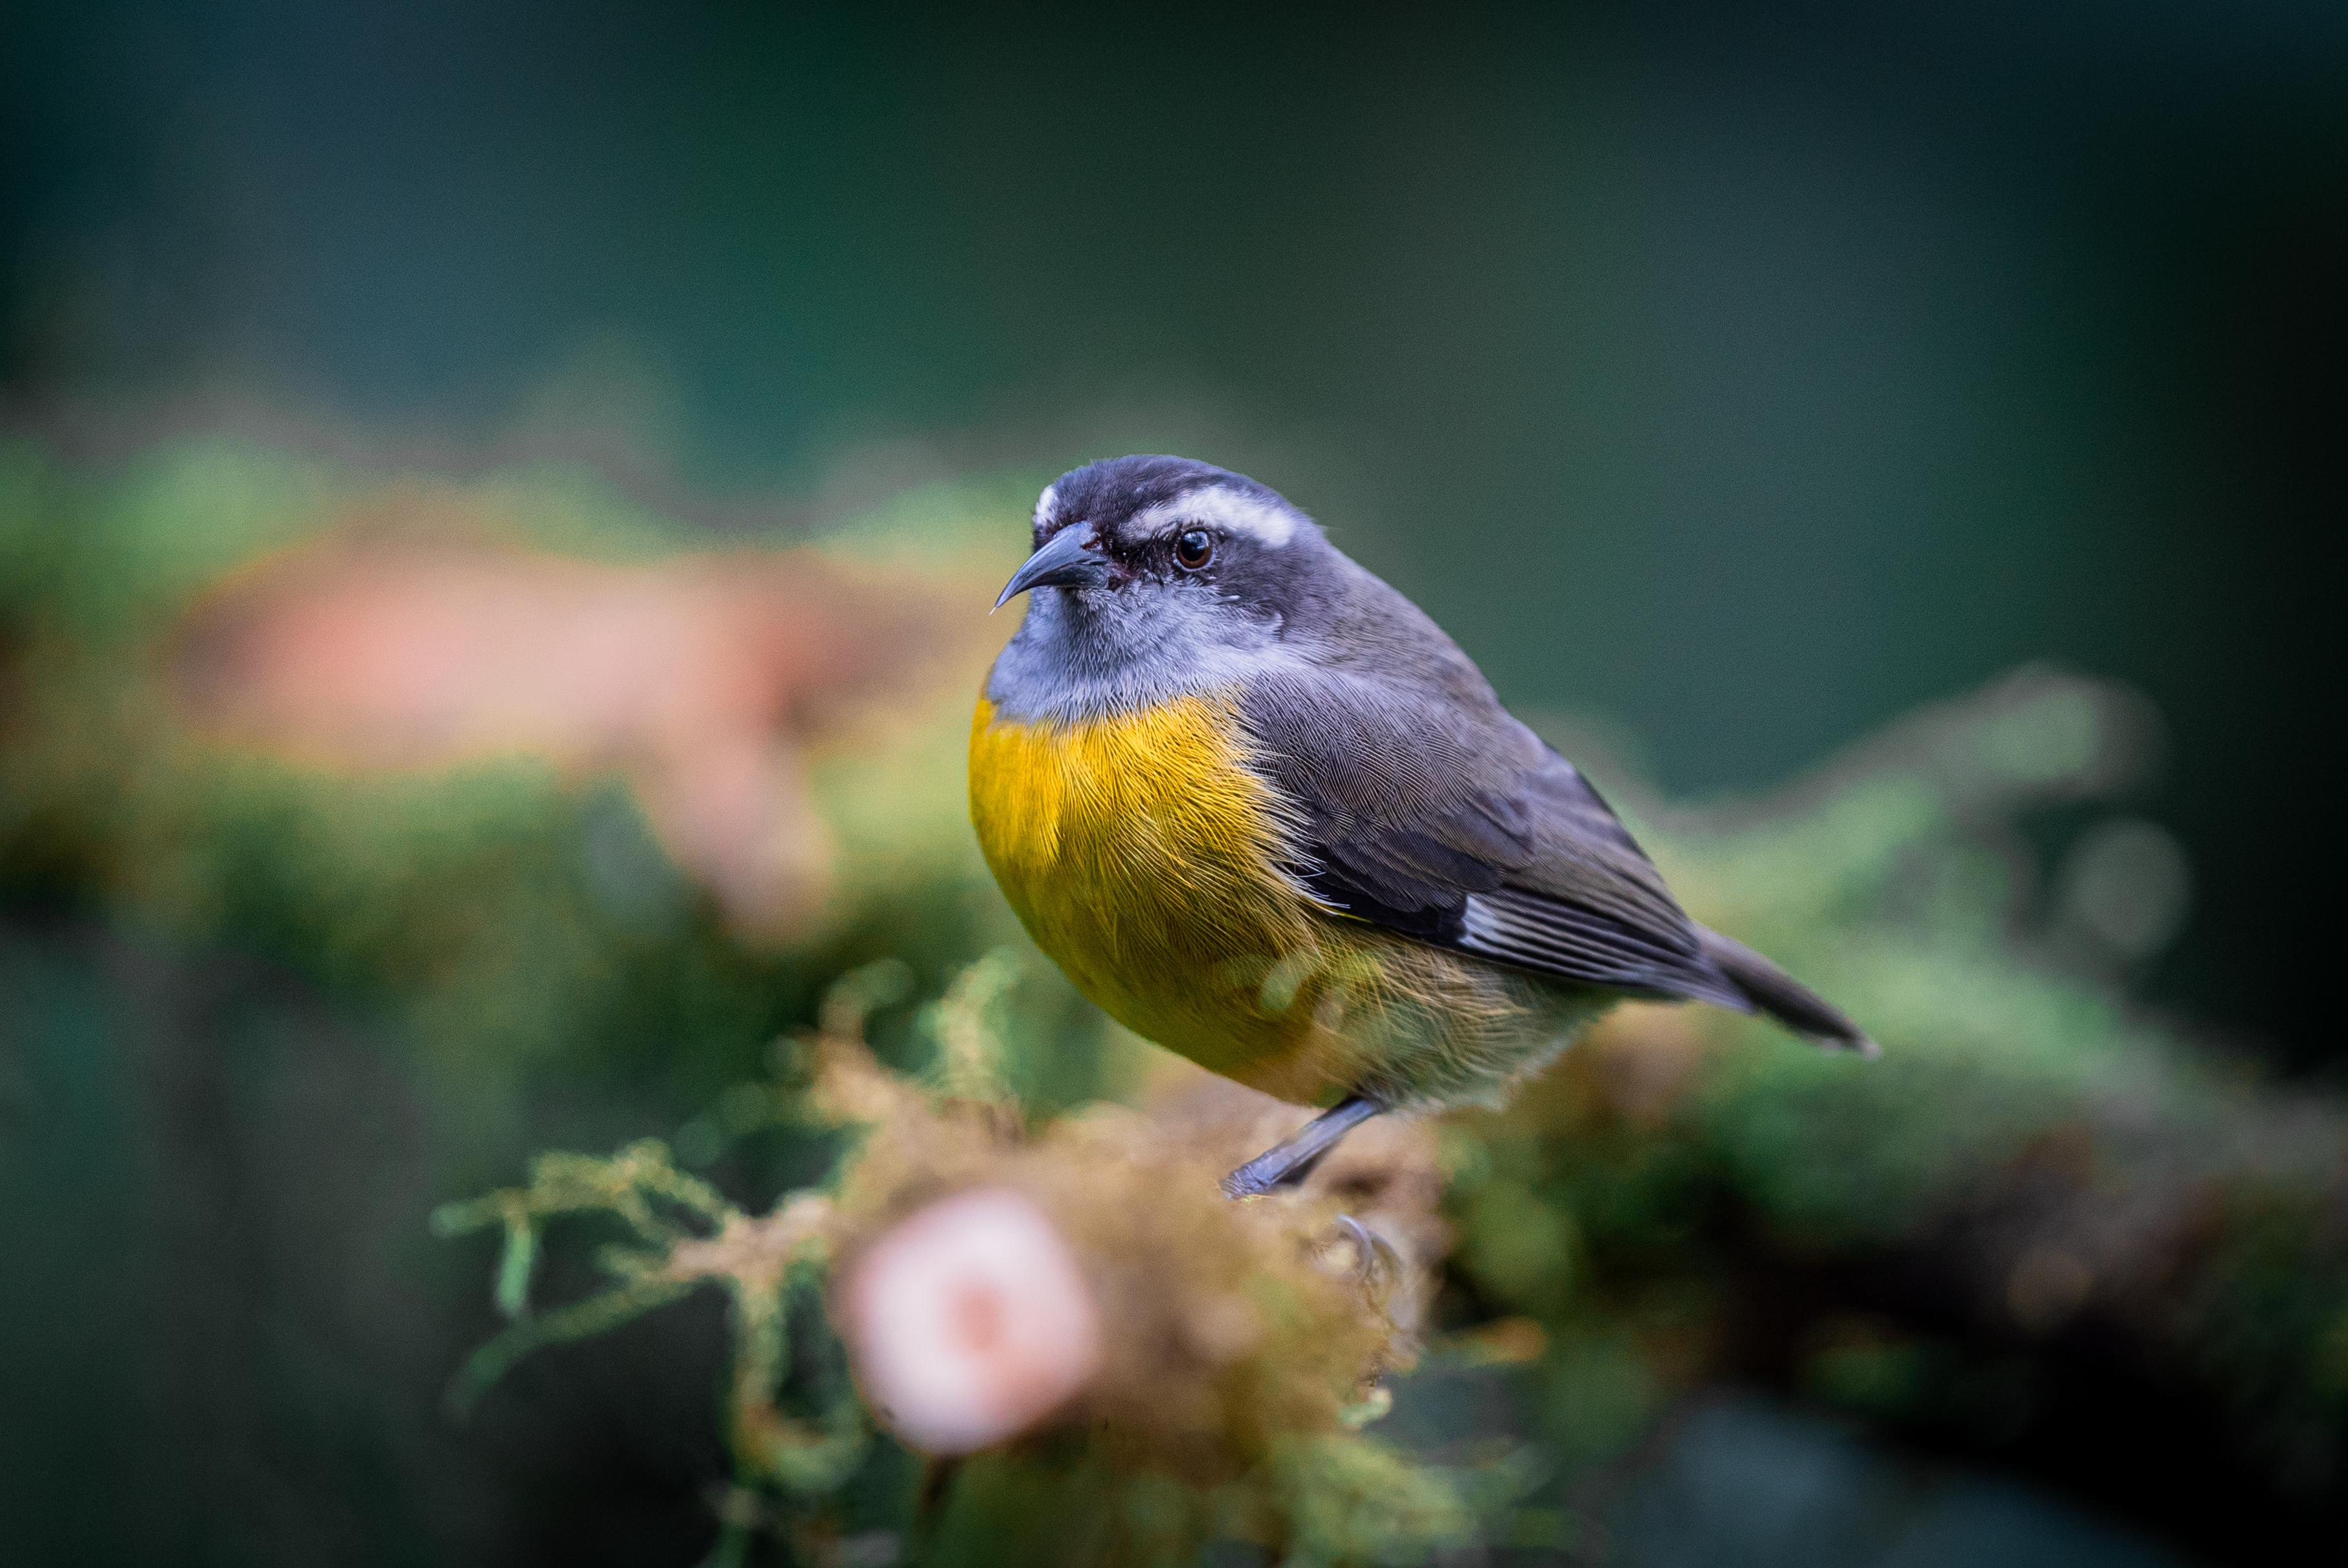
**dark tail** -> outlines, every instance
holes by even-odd
[[[1704,958],[1753,1008],[1802,1038],[1829,1049],[1853,1050],[1869,1059],[1879,1055],[1879,1047],[1843,1013],[1756,952],[1712,930],[1703,928],[1700,933]]]

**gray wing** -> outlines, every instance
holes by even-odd
[[[1434,688],[1325,668],[1259,677],[1244,692],[1241,711],[1256,747],[1256,764],[1293,814],[1298,839],[1292,874],[1332,907],[1414,938],[1583,984],[1655,997],[1698,999],[1748,1011],[1755,1002],[1714,964],[1704,932],[1680,909],[1645,855],[1581,773],[1481,691],[1454,682]]]

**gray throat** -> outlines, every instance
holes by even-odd
[[[987,681],[986,696],[999,716],[1019,720],[1076,722],[1144,709],[1180,697],[1230,688],[1267,669],[1297,663],[1296,654],[1281,641],[1277,621],[1255,622],[1250,636],[1234,642],[1231,618],[1209,615],[1205,606],[1162,600],[1146,610],[1115,590],[1046,588],[1030,595],[1024,622],[998,658]]]

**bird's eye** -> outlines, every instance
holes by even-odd
[[[1193,528],[1180,533],[1175,543],[1175,559],[1184,569],[1194,571],[1203,569],[1212,559],[1214,541],[1211,534],[1205,530]]]

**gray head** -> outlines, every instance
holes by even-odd
[[[1186,602],[1229,602],[1269,611],[1321,538],[1313,524],[1275,491],[1244,476],[1189,459],[1161,456],[1135,456],[1096,462],[1066,474],[1041,492],[1033,519],[1035,554],[1005,588],[998,602],[1044,586],[1060,589],[1097,613],[1122,613],[1121,595],[1134,595],[1137,606],[1154,592],[1180,594]]]
[[[1034,515],[1035,552],[1008,583],[997,603],[1032,592],[1025,622],[997,666],[988,692],[999,709],[1017,713],[1109,712],[1236,679],[1274,656],[1359,574],[1309,518],[1266,485],[1211,465],[1168,456],[1135,456],[1092,463],[1065,475],[1043,491]]]

